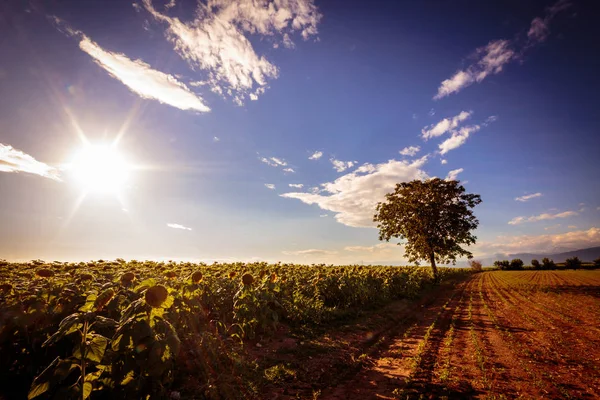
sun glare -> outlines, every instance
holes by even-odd
[[[75,154],[69,168],[75,180],[88,192],[111,193],[117,193],[124,187],[129,177],[130,166],[114,146],[106,145],[96,145],[88,144]]]

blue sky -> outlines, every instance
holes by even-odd
[[[379,242],[371,220],[375,204],[400,181],[438,176],[461,179],[468,191],[481,194],[483,202],[475,211],[480,220],[474,255],[574,249],[600,245],[599,127],[597,94],[600,86],[598,11],[592,1],[404,2],[367,2],[294,0],[254,2],[247,0],[174,1],[140,0],[134,3],[94,1],[53,3],[8,1],[0,11],[0,259],[101,259],[254,260],[341,263],[370,262],[403,263],[403,248]],[[108,180],[108,190],[97,190],[100,179]],[[106,153],[83,151],[105,147]]]

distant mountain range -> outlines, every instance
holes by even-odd
[[[491,266],[495,260],[511,260],[517,258],[521,259],[526,265],[530,265],[532,259],[536,259],[541,262],[542,259],[546,257],[558,263],[563,262],[568,258],[571,258],[576,256],[581,260],[585,262],[590,262],[596,259],[600,258],[600,246],[589,248],[550,254],[538,253],[540,254],[528,253],[522,253],[503,255],[499,255],[495,258],[488,258],[481,260],[484,266]]]

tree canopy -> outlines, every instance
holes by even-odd
[[[386,201],[378,203],[373,221],[378,223],[379,239],[388,241],[392,238],[406,239],[405,248],[405,255],[411,263],[425,260],[430,262],[436,281],[438,276],[436,262],[446,264],[451,262],[455,264],[457,256],[472,258],[472,253],[460,246],[474,244],[477,238],[470,232],[478,227],[479,222],[471,210],[482,201],[479,195],[465,193],[465,188],[456,180],[444,180],[437,177],[426,181],[416,180],[397,184],[394,192],[386,195]]]

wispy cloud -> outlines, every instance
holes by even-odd
[[[371,246],[345,246],[344,250],[352,252],[368,252],[366,253],[387,252],[394,249],[398,250],[399,246],[394,243],[385,242],[381,243]]]
[[[515,198],[516,201],[525,202],[532,199],[537,198],[542,196],[542,193],[538,192],[538,193],[531,194],[518,197]]]
[[[558,247],[562,248],[579,249],[596,246],[600,246],[600,228],[593,227],[586,230],[581,230],[555,234],[531,235],[505,236],[499,236],[493,241],[488,242],[482,241],[477,244],[474,249],[478,253],[486,253],[490,254],[499,253],[543,252],[551,252]]]
[[[408,146],[410,147],[406,147],[399,152],[401,155],[406,156],[415,156],[420,150],[420,146]]]
[[[467,69],[458,71],[450,78],[443,81],[438,89],[438,93],[433,98],[437,100],[456,92],[476,82],[480,82],[486,78],[489,74],[496,74],[502,71],[505,64],[512,60],[516,53],[511,47],[511,42],[507,40],[495,40],[480,48],[475,51],[475,57],[478,61],[470,65]]]
[[[447,132],[454,130],[463,122],[468,119],[472,115],[473,111],[462,111],[457,115],[453,117],[443,119],[437,123],[429,126],[422,129],[421,133],[421,137],[425,140],[440,136]]]
[[[275,189],[275,185],[273,184],[265,184],[263,185],[269,189],[273,190]]]
[[[332,164],[334,169],[338,172],[342,172],[349,168],[352,168],[356,163],[356,161],[343,161],[332,158],[330,160]]]
[[[455,149],[463,145],[471,134],[480,130],[480,125],[471,125],[460,128],[458,131],[453,131],[451,137],[447,139],[440,144],[438,146],[441,155],[443,155],[454,149]]]
[[[551,220],[559,218],[565,218],[575,216],[579,213],[575,211],[566,211],[564,212],[552,214],[548,213],[544,213],[539,215],[527,217],[522,216],[516,217],[509,221],[508,224],[515,225],[524,223],[529,222],[535,222],[545,220]]]
[[[50,166],[37,160],[31,156],[19,150],[15,149],[11,146],[0,143],[0,172],[23,172],[37,175],[55,180],[60,181],[60,171],[56,168]]]
[[[448,180],[456,180],[457,176],[465,170],[462,168],[458,168],[460,169],[457,169],[449,171],[449,172],[445,179]]]
[[[482,81],[490,75],[498,74],[502,71],[506,64],[521,57],[525,51],[534,45],[543,41],[548,37],[549,31],[549,24],[558,12],[564,10],[570,6],[569,2],[564,0],[560,0],[552,6],[546,9],[546,13],[543,18],[537,17],[532,21],[530,28],[527,34],[528,39],[526,44],[521,46],[520,51],[516,48],[520,46],[517,38],[513,40],[495,40],[490,42],[486,45],[477,49],[472,57],[476,60],[466,68],[458,71],[451,77],[441,82],[434,99],[438,100],[453,93],[456,93],[474,83],[478,83]]]
[[[315,249],[305,249],[307,250],[286,251],[282,251],[282,253],[286,255],[305,256],[322,256],[333,255],[338,254],[338,251],[329,250]]]
[[[328,214],[320,214],[319,216],[320,218],[324,218],[328,216]]]
[[[220,141],[220,138],[216,136],[213,137],[213,142],[215,142],[215,143]]]
[[[83,33],[70,28],[66,23],[57,17],[52,17],[53,20],[58,27],[69,35],[78,38],[80,49],[92,57],[97,65],[104,69],[114,78],[118,80],[139,96],[145,99],[152,99],[183,110],[193,110],[201,112],[207,112],[211,109],[204,104],[203,99],[192,91],[174,76],[154,69],[147,63],[141,60],[133,60],[122,54],[105,50]]]
[[[267,157],[262,157],[258,159],[264,163],[270,166],[275,167],[287,166],[288,165],[286,161],[282,159],[275,157],[265,158]]]
[[[300,189],[304,187],[304,185],[302,184],[290,184],[287,186],[294,188],[298,188]]]
[[[156,20],[166,24],[166,37],[173,43],[175,51],[195,69],[204,70],[208,75],[207,83],[215,93],[232,97],[236,103],[241,104],[248,98],[254,100],[264,93],[270,79],[275,79],[278,75],[278,68],[264,57],[258,54],[249,39],[250,35],[275,41],[274,48],[280,43],[287,48],[295,47],[289,35],[298,31],[305,40],[317,34],[317,27],[321,16],[312,0],[261,1],[245,0],[232,1],[228,0],[211,0],[206,3],[199,1],[195,19],[185,22],[157,11],[152,4],[152,0],[141,0],[145,8]]]
[[[175,223],[167,223],[167,226],[174,229],[178,229],[191,231],[193,229],[188,227],[187,227],[183,225]]]
[[[441,159],[441,161],[440,161],[442,165],[443,165],[447,164],[447,160],[445,159]]]
[[[560,0],[552,6],[546,8],[546,12],[544,17],[537,17],[532,21],[527,34],[529,41],[529,45],[537,44],[546,40],[550,32],[549,25],[553,18],[560,12],[570,7],[571,3],[566,0]]]
[[[284,167],[283,172],[288,173],[295,173],[295,170],[292,168],[287,167],[289,168],[285,168]]]
[[[319,151],[315,151],[309,158],[309,160],[316,160],[322,157],[323,156],[323,152]]]
[[[416,179],[424,179],[429,176],[421,169],[427,160],[427,156],[411,162],[393,160],[379,164],[364,164],[352,172],[342,176],[332,182],[324,183],[320,192],[312,193],[289,193],[281,194],[282,197],[297,199],[307,204],[315,204],[324,210],[333,212],[337,221],[348,226],[359,227],[374,227],[373,218],[377,202],[385,198],[385,194],[393,191],[397,183],[409,181]]]

